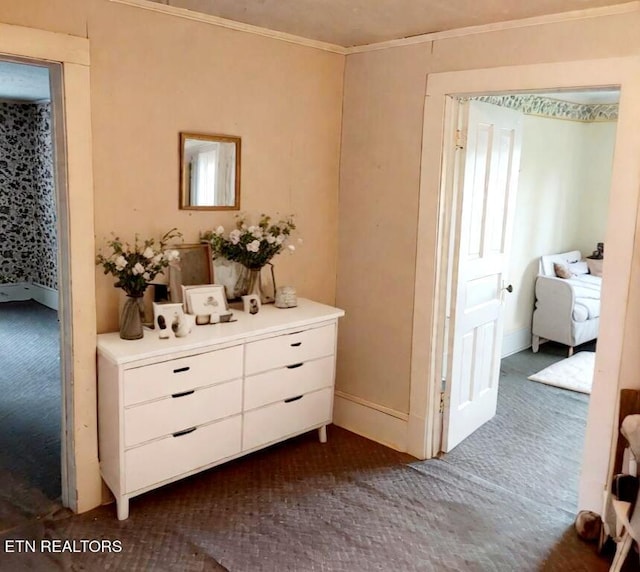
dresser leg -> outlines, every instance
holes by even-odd
[[[318,430],[318,434],[320,443],[326,443],[327,441],[327,434],[326,425],[321,427]]]
[[[129,515],[129,498],[121,498],[116,500],[117,508],[117,516],[118,520],[126,520]]]

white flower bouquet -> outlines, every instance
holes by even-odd
[[[289,243],[292,232],[296,227],[292,217],[273,222],[270,216],[263,214],[256,225],[249,225],[244,216],[238,216],[236,223],[236,228],[230,231],[228,236],[224,237],[225,227],[219,226],[214,230],[205,232],[201,236],[202,240],[209,242],[214,258],[221,257],[237,262],[251,270],[259,270],[268,263],[276,255],[284,250],[295,251],[295,245]]]
[[[117,278],[115,286],[123,289],[128,296],[139,297],[143,295],[149,283],[172,262],[179,260],[179,254],[177,250],[166,249],[169,240],[183,236],[175,228],[166,233],[158,242],[157,247],[154,239],[148,239],[141,242],[136,234],[134,245],[123,243],[117,236],[106,243],[112,250],[110,255],[106,256],[99,252],[96,258],[96,264],[104,266],[104,274],[111,274]]]

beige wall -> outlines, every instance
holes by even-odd
[[[435,233],[418,237],[415,223],[418,207],[422,128],[426,77],[428,73],[521,64],[567,61],[640,54],[640,38],[637,34],[640,14],[636,13],[481,34],[348,56],[346,65],[341,170],[340,215],[341,238],[339,248],[337,304],[347,311],[341,325],[337,383],[340,391],[403,413],[409,412],[409,394],[416,241],[423,240],[435,245]],[[431,196],[426,208],[436,213],[437,196]],[[433,289],[418,294],[433,299]]]
[[[616,122],[588,123],[525,115],[523,122],[523,140],[509,268],[509,281],[514,287],[514,293],[505,300],[505,337],[523,329],[530,333],[535,283],[540,255],[580,249],[584,256],[590,255],[598,242],[604,241],[606,225],[612,162],[616,128]]]
[[[178,211],[178,136],[179,130],[235,134],[242,137],[242,208],[248,213],[295,214],[304,243],[293,256],[282,256],[275,262],[278,282],[296,285],[300,295],[330,303],[334,303],[337,250],[337,219],[339,162],[344,56],[99,0],[1,0],[0,22],[86,37],[90,39],[94,193],[74,204],[96,204],[83,215],[95,219],[96,244],[100,244],[114,232],[124,239],[157,235],[177,225],[187,242],[196,241],[201,230],[233,222],[233,214]],[[77,368],[74,393],[78,407],[75,433],[78,469],[83,482],[97,481],[95,377]],[[113,280],[92,266],[74,270],[74,277],[96,275],[97,309],[91,303],[81,307],[83,315],[73,317],[76,327],[88,320],[102,332],[117,328],[118,291],[112,287]],[[80,509],[90,509],[95,497],[80,489]],[[80,249],[93,243],[89,236]],[[95,329],[86,327],[88,340]]]
[[[344,56],[99,0],[3,1],[0,6],[0,21],[90,37],[96,240],[99,245],[114,232],[124,239],[157,235],[177,225],[187,242],[197,241],[199,231],[233,222],[233,214],[178,211],[178,133],[182,131],[224,133],[242,136],[242,209],[250,214],[270,213],[295,214],[304,244],[294,256],[275,259],[277,281],[296,285],[300,295],[331,303],[335,300],[338,174]],[[99,332],[117,329],[117,291],[112,288],[113,280],[97,270],[97,323]]]
[[[401,48],[348,57],[345,84],[341,174],[337,305],[348,310],[340,325],[337,385],[340,390],[401,412],[408,412],[413,288],[415,271],[417,211],[420,172],[422,116],[429,46]]]
[[[300,294],[324,302],[334,302],[337,237],[337,197],[343,58],[336,55],[136,9],[99,2],[94,6],[101,25],[91,28],[94,153],[96,200],[96,234],[98,242],[112,231],[124,233],[158,234],[176,225],[182,231],[186,242],[197,241],[199,231],[232,222],[234,215],[178,210],[178,135],[179,131],[225,133],[242,136],[242,210],[251,213],[295,213],[304,244],[295,256],[282,256],[275,260],[278,281],[297,285]],[[116,328],[116,301],[110,279],[98,279],[98,331]]]

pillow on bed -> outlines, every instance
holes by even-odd
[[[564,279],[569,279],[581,275],[589,273],[589,269],[586,261],[577,261],[566,264],[554,263],[554,272],[557,277]]]
[[[560,278],[565,279],[569,279],[573,277],[573,274],[570,272],[568,267],[562,264],[554,263],[553,266],[555,275]]]
[[[582,260],[568,264],[568,269],[572,274],[572,275],[576,276],[589,273],[589,268],[586,260]]]

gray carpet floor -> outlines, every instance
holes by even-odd
[[[497,415],[443,458],[444,462],[460,470],[484,479],[530,500],[563,509],[575,516],[577,509],[577,494],[585,431],[589,396],[579,393],[529,381],[527,377],[566,357],[566,347],[548,343],[542,345],[539,354],[526,350],[502,360]],[[594,351],[593,344],[585,344],[576,351]]]
[[[7,497],[17,511],[44,498],[38,517],[18,519],[0,532],[0,538],[0,570],[232,571],[436,571],[607,571],[609,563],[595,554],[595,547],[579,540],[573,530],[575,489],[566,476],[577,467],[566,461],[566,448],[557,434],[551,439],[546,433],[577,429],[569,424],[551,425],[550,412],[538,414],[524,440],[548,439],[540,448],[525,454],[519,442],[522,417],[509,409],[523,406],[527,415],[534,408],[531,401],[539,390],[553,397],[538,396],[537,409],[548,410],[557,398],[564,408],[573,407],[581,418],[586,410],[586,400],[563,396],[563,391],[536,384],[520,386],[517,373],[509,374],[506,361],[498,417],[473,442],[466,442],[444,459],[421,462],[336,427],[330,427],[328,444],[320,444],[313,432],[132,499],[130,519],[118,522],[113,503],[79,516],[47,504],[45,494],[28,501]],[[52,540],[120,540],[122,552],[7,553],[1,546],[9,539]],[[542,449],[561,446],[552,461],[540,457]],[[19,490],[21,472],[7,475],[18,482],[8,487]],[[544,483],[523,482],[545,478]],[[517,431],[508,438],[501,433]],[[37,490],[25,485],[27,493]]]
[[[572,518],[566,511],[536,503],[439,461],[417,464],[411,458],[338,428],[330,427],[328,444],[318,443],[314,432],[154,491],[133,500],[129,520],[118,522],[112,504],[78,516],[38,519],[0,535],[0,542],[10,538],[49,539],[90,539],[121,540],[123,551],[116,554],[64,553],[0,554],[0,570],[118,570],[189,571],[228,570],[232,572],[271,571],[429,571],[606,571],[609,563],[596,555],[594,546],[580,541],[572,530]]]
[[[0,475],[2,485],[0,489],[0,530],[54,509],[60,494],[60,442],[61,400],[58,321],[56,312],[33,301],[21,302],[7,302],[0,304]]]

